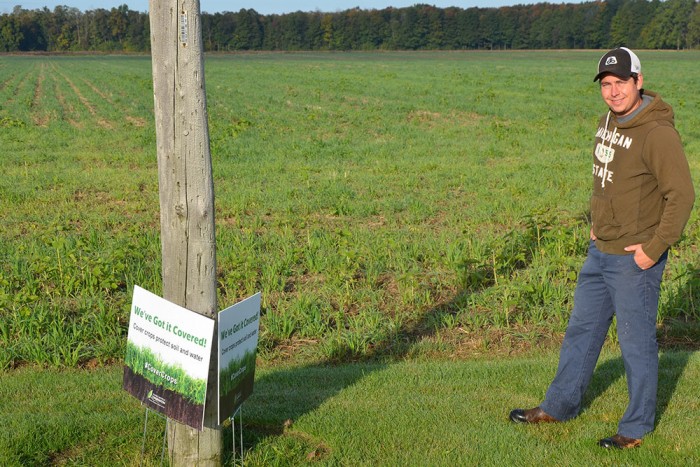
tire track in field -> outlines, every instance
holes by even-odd
[[[9,86],[11,81],[16,77],[17,74],[18,73],[14,72],[1,83],[0,84],[0,92],[4,92],[8,87]],[[6,67],[3,63],[2,68],[6,68]],[[8,98],[9,102],[11,98]]]
[[[0,92],[2,92],[6,89],[9,84],[9,83],[14,77],[15,76],[11,76],[1,83],[0,84]]]
[[[67,101],[57,80],[53,80],[54,94],[61,107],[63,111],[63,116],[66,121],[72,126],[77,129],[82,129],[83,125],[77,119],[72,117],[79,117],[79,116],[74,108],[71,103]],[[55,66],[52,66],[53,70],[55,71]]]
[[[45,93],[44,90],[44,85],[46,77],[45,72],[47,67],[46,63],[42,63],[39,70],[30,107],[33,121],[36,126],[45,127],[47,126],[51,119],[47,112],[40,112],[41,107],[40,103]]]
[[[5,106],[9,108],[8,104],[12,104],[16,101],[16,97],[20,94],[21,90],[27,85],[28,79],[32,72],[31,69],[20,75],[14,74],[4,82],[0,91],[4,91],[10,86],[10,82],[17,78],[18,75],[19,78],[14,86],[15,87],[8,92],[9,96],[5,102]]]
[[[13,70],[12,75],[3,82],[0,90],[3,95],[2,109],[4,115],[2,125],[23,126],[28,124],[33,121],[32,114],[33,94],[37,79],[36,72],[36,66],[30,64],[25,69]]]
[[[85,97],[77,86],[64,74],[59,71],[54,64],[53,68],[57,75],[59,75],[70,87],[81,103],[87,110],[91,116],[95,118],[98,125],[106,129],[113,129],[114,127],[110,121],[99,116],[95,107],[90,100]]]
[[[137,127],[142,127],[146,125],[145,119],[139,117],[135,117],[128,114],[128,108],[122,105],[117,105],[107,94],[102,91],[94,84],[86,78],[82,78],[83,83],[87,85],[94,92],[107,102],[113,107],[119,107],[120,113],[124,115],[124,119],[132,124]]]

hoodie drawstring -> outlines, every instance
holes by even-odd
[[[610,154],[612,154],[612,147],[613,143],[612,140],[612,136],[617,130],[616,126],[611,135],[608,147],[608,151],[604,154],[605,162],[601,186],[604,190],[605,186],[605,182],[607,175],[607,171],[608,163],[610,159]],[[605,143],[605,138],[608,134],[608,129],[611,113],[609,110],[606,117],[605,130],[603,137],[603,146]]]

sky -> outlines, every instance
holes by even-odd
[[[477,7],[481,8],[507,6],[519,4],[531,4],[543,2],[546,0],[434,0],[430,1],[410,0],[242,0],[238,1],[230,0],[200,0],[200,11],[211,13],[226,11],[232,11],[236,12],[242,9],[253,9],[262,15],[281,14],[299,11],[309,12],[313,11],[330,12],[336,12],[358,7],[364,10],[392,7],[397,8],[411,6],[415,4],[427,4],[442,8],[453,6],[464,8]],[[25,9],[32,10],[46,7],[52,10],[58,5],[63,5],[76,8],[82,11],[98,9],[98,8],[109,9],[125,4],[132,10],[144,12],[148,11],[149,0],[0,0],[0,13],[9,13],[18,5]],[[548,3],[579,3],[592,0],[548,0]]]

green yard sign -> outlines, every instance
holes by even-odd
[[[258,293],[222,311],[219,314],[218,340],[219,358],[218,386],[219,400],[218,419],[220,424],[235,413],[245,399],[252,394],[253,388],[260,318],[261,295]]]
[[[127,341],[123,383],[123,388],[149,408],[159,412],[174,420],[199,430],[203,429],[204,414],[215,321],[207,317],[181,307],[135,285],[133,296]]]

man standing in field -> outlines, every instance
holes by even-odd
[[[627,379],[629,402],[615,435],[598,441],[603,448],[628,448],[640,446],[642,437],[654,429],[658,376],[658,350],[656,336],[656,321],[660,287],[669,247],[679,239],[690,214],[695,196],[688,165],[679,136],[674,127],[673,109],[655,93],[643,90],[643,78],[639,59],[631,50],[621,47],[608,52],[600,60],[594,81],[600,81],[601,96],[610,110],[601,117],[595,138],[593,161],[593,189],[590,206],[592,222],[588,255],[578,277],[573,309],[561,348],[557,373],[539,407],[513,410],[509,419],[518,423],[560,422],[577,416],[614,314],[617,314],[617,331]]]

